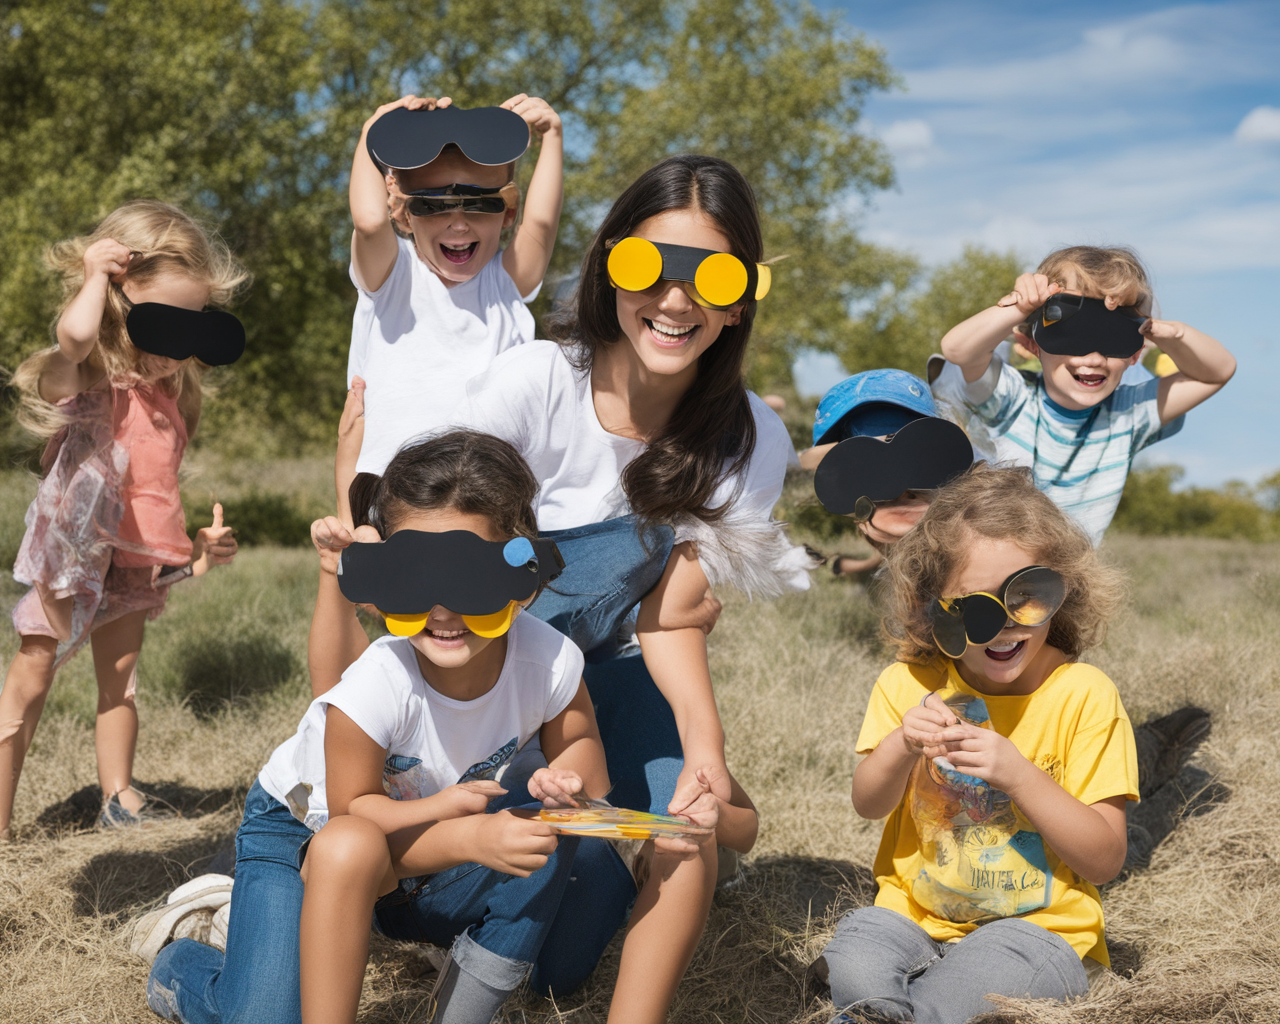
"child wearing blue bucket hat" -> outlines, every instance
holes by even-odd
[[[812,447],[801,453],[799,462],[803,468],[816,470],[826,455],[839,443],[853,437],[890,438],[910,422],[924,418],[940,418],[940,413],[926,381],[908,372],[897,369],[876,369],[852,375],[834,386],[822,397],[815,415]],[[838,554],[833,560],[832,567],[835,575],[851,575],[871,571],[879,566],[887,549],[913,528],[928,506],[929,494],[906,489],[891,500],[874,502],[874,515],[858,523],[859,530],[875,550],[872,556],[861,559]]]

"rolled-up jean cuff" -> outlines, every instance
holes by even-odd
[[[503,992],[513,992],[522,982],[532,968],[531,963],[503,957],[488,950],[470,937],[471,927],[456,937],[451,950],[453,959],[460,969],[492,989]]]

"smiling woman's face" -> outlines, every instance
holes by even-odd
[[[727,310],[708,309],[694,302],[680,282],[661,280],[650,288],[636,293],[616,288],[617,316],[621,329],[639,362],[651,373],[673,376],[689,370],[717,338],[723,328],[740,323],[742,306],[736,305]],[[680,245],[722,252],[731,251],[729,241],[711,217],[698,209],[669,210],[641,222],[630,234],[657,243]]]

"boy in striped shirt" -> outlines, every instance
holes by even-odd
[[[1076,520],[1097,546],[1116,511],[1133,458],[1144,448],[1181,430],[1184,414],[1217,392],[1234,375],[1236,360],[1217,340],[1183,323],[1151,319],[1152,295],[1147,275],[1136,255],[1128,249],[1075,246],[1052,252],[1034,274],[1021,274],[1009,295],[950,330],[941,341],[943,355],[960,369],[964,383],[958,390],[961,402],[987,429],[995,445],[997,460],[1032,467],[1037,486]],[[1138,348],[1126,358],[1095,351],[1084,354],[1053,354],[1035,340],[1036,333],[1049,345],[1042,328],[1055,326],[1048,301],[1057,294],[1069,308],[1075,295],[1104,302],[1105,310],[1095,305],[1089,316],[1109,329],[1118,325],[1107,317],[1129,318]],[[1125,371],[1141,359],[1143,338],[1158,345],[1176,364],[1178,372],[1135,385],[1120,384]],[[1040,359],[1042,371],[1032,382],[992,353],[1011,331],[1022,345]],[[1084,316],[1070,329],[1080,339]],[[1079,352],[1091,346],[1088,340],[1073,344]],[[1099,349],[1113,350],[1099,338]]]

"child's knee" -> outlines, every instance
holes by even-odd
[[[385,875],[390,865],[390,853],[385,833],[372,821],[352,815],[333,817],[309,842],[305,859],[305,880],[312,885],[318,880],[358,882],[362,880],[379,880]]]

